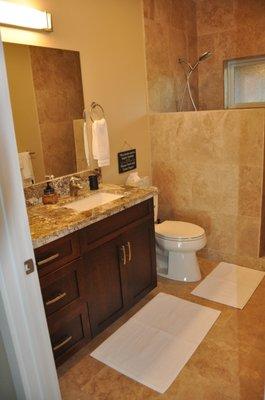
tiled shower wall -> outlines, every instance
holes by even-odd
[[[194,63],[199,55],[206,51],[211,51],[214,55],[199,66],[198,73],[192,83],[195,100],[199,97],[199,109],[220,109],[224,108],[223,91],[223,62],[227,59],[265,54],[265,37],[264,33],[265,19],[265,0],[144,0],[145,33],[146,39],[146,56],[149,102],[150,110],[156,112],[177,111],[179,102],[185,83],[185,77],[182,69],[177,60],[183,57]],[[183,110],[192,110],[191,104],[186,95],[186,99]]]
[[[212,58],[203,63],[199,70],[199,108],[204,110],[207,109],[219,109],[224,107],[223,90],[223,61],[228,59],[265,54],[265,37],[264,33],[265,21],[265,0],[197,0],[197,23],[198,45],[198,55],[207,50],[214,52]]]
[[[206,248],[201,252],[204,257],[220,260],[224,260],[258,268],[265,263],[259,256],[260,235],[262,204],[264,137],[264,109],[254,109],[252,110],[229,110],[175,113],[154,114],[150,115],[150,127],[152,146],[152,158],[153,182],[159,189],[159,216],[162,220],[167,219],[176,219],[199,224],[206,230],[208,243]]]
[[[185,75],[181,65],[178,62],[179,57],[184,57],[193,60],[197,59],[196,7],[194,0],[144,0],[145,35],[146,49],[149,107],[151,111],[158,112],[176,111],[179,107],[180,100],[182,95],[185,84]],[[191,81],[192,91],[197,102],[198,94],[198,78],[196,72]],[[191,104],[186,97],[183,106],[183,110],[192,110]]]

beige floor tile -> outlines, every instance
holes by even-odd
[[[263,400],[265,365],[265,315],[264,311],[265,301],[264,293],[265,287],[265,280],[263,280],[243,310],[239,310],[194,296],[189,294],[197,284],[193,283],[187,284],[176,282],[163,278],[159,278],[158,286],[127,313],[94,339],[58,369],[59,379],[63,400],[154,400],[158,399],[169,400]],[[220,316],[206,337],[166,393],[161,395],[108,367],[89,356],[93,350],[124,323],[159,292],[163,292],[177,296],[184,299],[222,311]],[[202,275],[206,276],[218,263],[201,259],[200,263]]]

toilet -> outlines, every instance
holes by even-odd
[[[205,246],[207,241],[205,232],[203,228],[195,224],[179,221],[169,221],[167,220],[159,224],[155,223],[157,271],[158,275],[171,279],[186,282],[195,282],[201,280],[201,274],[196,254],[196,252],[200,250]],[[155,207],[155,222],[157,221],[158,203],[157,196],[154,201]]]

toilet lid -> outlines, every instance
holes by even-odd
[[[165,221],[160,224],[156,224],[155,226],[155,230],[156,234],[162,237],[174,239],[192,239],[200,237],[206,234],[203,228],[197,225],[190,223],[179,221]]]

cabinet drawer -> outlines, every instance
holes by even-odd
[[[146,201],[145,201],[116,214],[96,223],[91,225],[84,229],[80,232],[81,246],[81,251],[84,252],[90,249],[90,244],[126,226],[133,222],[152,214],[153,212],[153,200],[151,199]]]
[[[80,289],[79,287],[82,280],[82,264],[81,260],[77,260],[51,273],[46,275],[40,279],[41,288],[46,315],[48,316],[80,297]]]
[[[35,255],[39,273],[39,276],[42,276],[48,273],[53,271],[78,257],[80,253],[79,245],[78,236],[77,234],[71,234],[41,247],[41,248],[35,250]]]
[[[50,332],[51,343],[56,363],[58,365],[80,348],[83,344],[91,339],[87,305],[86,303],[80,303],[78,307],[74,306],[70,306],[65,308],[63,313],[57,313],[48,319],[48,324]]]

